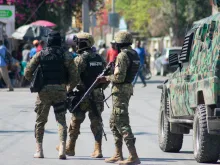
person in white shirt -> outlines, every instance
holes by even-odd
[[[103,57],[102,58],[106,61],[107,57],[107,52],[105,43],[104,42],[101,46],[100,50],[99,51],[99,55]]]

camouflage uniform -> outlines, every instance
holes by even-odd
[[[44,131],[44,125],[46,124],[50,107],[51,106],[57,103],[64,101],[66,98],[66,85],[64,84],[62,85],[48,85],[44,87],[43,88],[38,94],[37,98],[35,111],[37,114],[35,129],[36,140],[38,143],[42,143],[43,139]],[[69,81],[72,83],[69,85],[73,86],[71,87],[72,89],[75,83],[76,85],[75,72],[76,74],[76,69],[73,62],[72,63],[72,58],[70,54],[66,53],[64,59],[65,57],[65,65],[68,69],[69,75]],[[66,121],[65,117],[66,111],[65,113],[55,114],[56,119],[58,123],[60,139],[62,141],[66,139]],[[33,72],[34,72],[39,62],[40,53],[37,53],[32,59],[28,65],[25,71],[25,78],[30,81],[31,81]]]
[[[106,162],[115,162],[123,159],[122,152],[122,150],[123,138],[129,150],[130,154],[129,158],[131,159],[130,162],[134,160],[138,162],[140,162],[139,161],[134,144],[135,143],[135,139],[130,126],[129,121],[129,115],[128,111],[129,101],[132,94],[133,96],[133,88],[131,83],[123,83],[125,79],[129,65],[130,65],[130,61],[125,51],[122,51],[125,49],[130,50],[128,49],[133,49],[129,46],[122,48],[116,59],[114,74],[109,76],[106,76],[106,80],[111,82],[113,83],[112,90],[112,94],[113,108],[110,120],[110,126],[111,130],[113,133],[115,141],[116,153],[112,158],[106,159]],[[116,36],[115,38],[116,42],[121,38],[126,38],[125,43],[131,41],[132,43],[132,38],[127,38],[125,37],[131,37],[128,32],[119,32]],[[121,161],[122,164],[126,163],[125,161]]]
[[[48,85],[44,86],[40,92],[38,94],[37,98],[35,111],[37,114],[35,128],[35,134],[36,142],[37,144],[41,144],[41,149],[43,140],[45,125],[47,122],[50,107],[60,103],[66,100],[66,84],[62,84],[60,85]],[[73,89],[76,84],[76,77],[75,79],[76,68],[74,65],[73,60],[70,54],[66,53],[64,56],[64,64],[67,69],[68,69],[69,89]],[[65,117],[66,111],[61,111],[63,112],[59,112],[55,113],[55,117],[58,124],[58,130],[60,142],[66,142],[67,134],[66,118]],[[32,58],[25,71],[25,76],[27,80],[31,81],[32,79],[33,73],[39,64],[40,55],[41,55],[39,51],[33,58]],[[60,109],[65,109],[64,105],[59,106],[58,104],[57,108]],[[40,155],[36,157],[43,157],[43,151]]]
[[[91,107],[91,104],[89,99],[87,99],[81,103],[80,106],[80,110],[73,114],[72,115],[71,121],[69,129],[69,136],[72,141],[76,141],[77,138],[80,133],[80,124],[84,121],[86,112],[90,112],[89,113],[88,115],[91,122],[91,123],[90,127],[94,136],[96,142],[100,142],[102,139],[102,128],[100,119],[95,115]],[[102,113],[104,109],[104,105],[103,100],[104,100],[104,96],[100,88],[93,90],[93,98],[95,98],[96,105],[97,109],[100,113]],[[84,72],[86,68],[86,62],[83,57],[79,55],[79,56],[75,58],[76,67],[78,68],[78,76],[80,75],[80,73]],[[85,87],[81,81],[77,86],[78,88],[85,89]],[[93,56],[95,54],[91,51],[89,52],[88,52],[90,56]],[[80,77],[78,77],[78,80],[79,80]]]
[[[70,156],[74,156],[75,154],[75,144],[79,134],[80,134],[80,126],[83,121],[84,121],[86,112],[90,113],[88,115],[91,122],[90,126],[95,139],[95,149],[91,157],[98,158],[103,157],[101,152],[102,134],[103,134],[102,129],[101,121],[99,117],[93,112],[91,104],[90,99],[86,99],[80,104],[79,108],[76,112],[72,114],[72,116],[69,128],[69,134],[70,140],[68,141],[66,153]],[[85,56],[95,57],[93,56],[97,55],[91,50],[93,49],[89,48],[84,51],[78,52],[79,54],[74,60],[77,69],[78,76],[76,77],[76,81],[79,82],[77,86],[78,89],[84,93],[87,90],[80,77],[81,73],[86,72],[87,60],[86,62]],[[100,114],[103,112],[104,108],[104,102],[103,104],[104,97],[103,93],[101,89],[102,88],[98,88],[93,91],[93,97],[95,101],[95,105],[100,113]],[[86,42],[91,42],[87,44],[91,46],[95,43],[91,35],[87,33],[79,33],[75,36],[79,37],[86,38]]]

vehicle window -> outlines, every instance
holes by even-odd
[[[182,48],[181,53],[179,57],[179,60],[183,62],[184,64],[184,62],[188,63],[189,62],[189,58],[191,49],[193,42],[194,34],[196,30],[197,29],[194,29],[188,33],[185,37],[184,43]]]
[[[178,56],[181,52],[181,48],[180,50],[170,50],[170,53],[168,54],[178,54]]]

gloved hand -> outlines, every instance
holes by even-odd
[[[67,91],[67,96],[69,97],[73,95],[75,93],[72,91]]]
[[[99,76],[101,77],[97,77],[98,82],[101,83],[107,83],[108,82],[105,76]]]

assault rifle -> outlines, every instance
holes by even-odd
[[[86,99],[86,97],[90,95],[95,88],[99,83],[97,79],[96,79],[86,92],[84,94],[81,98],[80,100],[75,106],[72,110],[73,113],[74,111],[77,107],[78,107],[80,103]],[[109,62],[105,69],[103,71],[98,77],[104,76],[107,75],[107,74],[110,70],[112,68],[113,62]]]
[[[92,94],[93,90],[98,86],[96,85],[99,85],[98,79],[97,78],[84,94],[81,98],[80,100],[71,111],[73,112],[77,109],[81,102],[85,100],[89,95],[94,95]],[[102,118],[100,112],[98,111],[96,106],[92,100],[90,100],[92,108],[96,115],[100,118],[102,125],[102,129],[104,136],[107,142],[107,138],[105,132],[103,128]],[[108,74],[108,73],[111,69],[113,64],[115,63],[113,62],[109,62],[105,69],[103,71],[98,77],[104,76]]]

